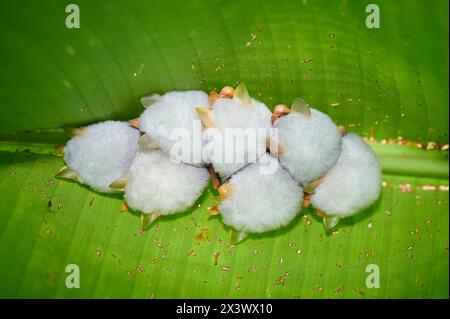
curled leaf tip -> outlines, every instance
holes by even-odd
[[[233,99],[237,100],[239,102],[244,105],[248,106],[251,105],[251,100],[250,96],[246,87],[243,83],[240,83],[236,88],[234,91]]]
[[[235,245],[243,241],[248,235],[246,232],[242,231],[237,231],[233,229],[230,232],[230,243],[231,245]]]
[[[159,101],[160,101],[162,97],[158,94],[157,93],[153,94],[141,97],[141,103],[144,108],[147,108]]]
[[[311,111],[309,105],[301,98],[296,98],[293,102],[291,108],[292,111],[296,112],[308,117],[311,116]]]
[[[58,172],[55,176],[55,178],[71,180],[77,180],[77,176],[76,172],[71,169],[71,168],[67,166],[63,166]]]

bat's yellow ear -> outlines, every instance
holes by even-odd
[[[109,188],[115,191],[122,192],[124,192],[126,184],[127,184],[130,178],[130,175],[127,171],[123,176],[116,180],[112,182],[109,186]]]
[[[55,178],[73,180],[77,180],[77,173],[67,166],[63,166],[58,172],[55,176]]]
[[[156,213],[146,214],[142,213],[141,215],[140,224],[140,228],[141,232],[143,232],[157,219],[162,215],[160,213]]]
[[[85,132],[86,128],[84,127],[75,128],[71,127],[65,127],[63,129],[68,136],[72,138],[73,137],[81,136]]]
[[[309,105],[301,98],[296,98],[293,102],[290,110],[301,114],[305,116],[311,116],[311,111]]]
[[[241,231],[237,231],[233,229],[230,232],[230,244],[235,245],[244,240],[248,235],[246,232]]]
[[[145,150],[152,150],[159,149],[159,144],[147,134],[143,134],[139,139],[138,143],[141,148]]]
[[[196,110],[198,114],[199,118],[203,124],[204,127],[206,128],[210,128],[215,127],[214,119],[213,115],[212,110],[206,107],[196,107]]]
[[[144,108],[147,108],[153,104],[161,100],[162,96],[156,93],[154,94],[150,94],[152,95],[145,96],[141,98],[141,103]]]
[[[340,219],[338,217],[334,216],[326,216],[324,217],[323,218],[323,222],[325,230],[329,231],[330,230],[334,228],[339,222]]]
[[[250,96],[246,87],[243,83],[240,83],[236,88],[234,92],[233,99],[244,105],[251,105],[251,100]]]
[[[310,193],[308,194],[314,193],[315,189],[322,183],[325,177],[323,176],[311,182],[307,185],[305,186],[303,190],[306,193]]]

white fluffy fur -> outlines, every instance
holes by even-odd
[[[210,160],[219,176],[225,180],[237,171],[249,163],[254,162],[266,152],[266,142],[271,124],[271,113],[265,104],[253,99],[251,105],[243,105],[232,99],[219,98],[212,107],[215,127],[220,131],[220,134],[212,136],[208,145],[209,149],[220,148],[217,143],[222,146],[222,152],[219,154],[210,151]],[[226,131],[229,129],[241,129],[246,132],[253,131],[255,139],[250,139],[250,134],[248,138],[231,140],[226,138],[226,135],[230,136]],[[236,150],[240,147],[245,151],[242,160],[237,160]],[[258,129],[265,130],[265,136],[258,136]],[[227,158],[236,159],[232,162],[226,161]]]
[[[192,206],[202,193],[209,180],[209,174],[207,169],[181,163],[173,163],[168,156],[159,150],[144,152],[138,153],[129,171],[130,175],[130,179],[125,188],[125,198],[130,208],[138,210],[144,213],[160,213],[163,215],[168,215],[183,211]]]
[[[170,154],[173,147],[180,141],[180,137],[173,135],[178,129],[185,129],[187,134],[186,143],[186,148],[188,152],[183,153],[184,157],[182,161],[186,163],[199,164],[196,160],[197,158],[201,160],[201,153],[193,153],[197,151],[197,147],[193,147],[194,143],[200,143],[197,145],[203,145],[207,143],[198,135],[194,142],[195,136],[193,132],[193,123],[196,119],[201,129],[201,123],[195,108],[198,107],[209,107],[208,96],[205,92],[199,91],[191,91],[177,92],[175,91],[164,94],[159,101],[147,108],[140,117],[140,129],[146,133],[159,144],[159,146],[166,154]]]
[[[335,166],[325,175],[325,179],[316,189],[310,200],[313,206],[332,216],[342,217],[346,217],[356,213],[370,206],[380,196],[381,176],[380,167],[376,157],[371,148],[360,138],[354,134],[347,134],[343,139],[343,147],[342,152]]]
[[[121,177],[130,166],[136,154],[138,147],[139,132],[124,122],[111,121],[107,121],[88,126],[82,135],[75,137],[68,142],[65,151],[64,158],[68,166],[77,173],[79,182],[86,184],[99,191],[104,192],[111,192],[108,186],[115,180]]]
[[[278,141],[283,150],[279,158],[281,163],[301,185],[305,186],[312,181],[318,178],[327,172],[336,162],[342,149],[341,136],[339,130],[330,118],[325,114],[315,109],[311,109],[311,116],[308,117],[297,112],[293,112],[280,118],[275,122],[274,127],[278,129]]]
[[[303,191],[286,171],[279,165],[275,173],[271,174],[261,174],[260,169],[263,161],[278,164],[277,159],[269,155],[264,155],[258,162],[249,165],[231,177],[230,181],[232,189],[229,197],[227,197],[220,203],[219,207],[224,223],[239,231],[259,233],[276,229],[289,223],[298,214],[303,198]]]

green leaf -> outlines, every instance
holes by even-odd
[[[251,298],[448,298],[448,240],[449,236],[448,151],[439,149],[448,144],[448,1],[378,1],[381,13],[381,29],[368,29],[364,26],[366,1],[196,1],[182,2],[137,0],[124,2],[77,1],[81,14],[81,29],[66,29],[65,24],[65,3],[54,1],[30,1],[0,3],[0,23],[2,72],[0,78],[0,297],[97,298]],[[312,208],[304,209],[289,227],[261,235],[250,235],[238,245],[229,245],[229,227],[223,227],[219,216],[208,218],[208,207],[216,206],[216,191],[209,187],[192,211],[177,216],[161,217],[140,234],[140,215],[129,212],[119,213],[123,202],[119,194],[107,195],[97,193],[74,182],[54,179],[54,175],[64,164],[61,151],[53,148],[68,141],[62,128],[80,126],[106,119],[130,120],[142,113],[141,97],[172,90],[201,89],[208,92],[244,82],[250,95],[266,103],[270,108],[279,103],[289,104],[300,95],[313,107],[322,110],[347,129],[369,138],[382,166],[384,183],[381,198],[373,207],[349,219],[343,219],[331,233],[325,233],[321,220]],[[366,266],[377,263],[380,270],[380,289],[370,289],[365,286]],[[80,268],[80,289],[68,289],[65,285],[67,264],[77,264]]]

